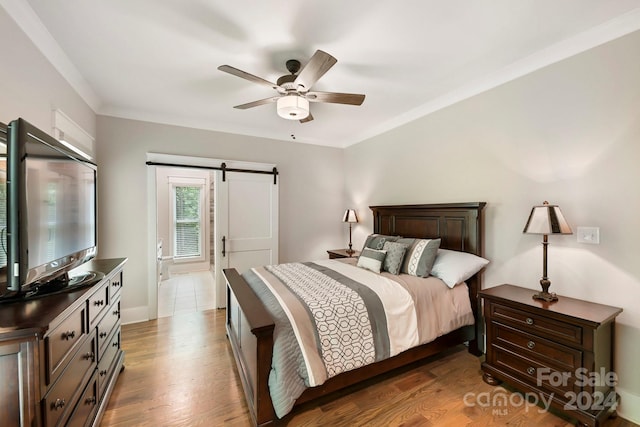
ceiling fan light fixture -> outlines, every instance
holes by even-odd
[[[280,117],[289,120],[300,120],[309,116],[309,102],[303,97],[296,95],[289,95],[279,98],[277,101],[277,112]]]

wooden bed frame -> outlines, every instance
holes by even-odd
[[[274,322],[256,295],[235,269],[224,269],[227,286],[227,302],[226,323],[227,333],[236,362],[253,423],[260,426],[274,423],[276,419],[269,392],[268,381],[271,368]],[[467,203],[382,206],[372,206],[374,221],[374,233],[420,238],[442,238],[441,248],[463,251],[483,256],[484,219],[483,214],[484,202]],[[479,329],[478,292],[481,288],[481,271],[467,281],[472,309],[476,320],[475,324],[455,330],[427,344],[407,350],[391,358],[333,377],[320,386],[307,389],[296,402],[296,406],[440,352],[455,345],[468,342],[470,353],[480,356],[478,345]]]

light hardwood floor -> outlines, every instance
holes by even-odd
[[[101,426],[249,426],[250,420],[231,351],[226,339],[223,309],[179,315],[122,327],[122,346],[126,353],[125,367],[117,383]],[[301,407],[279,424],[293,426],[570,426],[569,422],[540,408],[526,404],[520,396],[500,387],[491,387],[482,381],[479,359],[467,353],[465,348],[461,346],[444,355],[383,376],[316,403]],[[607,420],[605,427],[639,427],[620,418]]]

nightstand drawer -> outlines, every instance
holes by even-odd
[[[514,352],[496,345],[492,345],[493,359],[491,364],[504,370],[509,371],[516,376],[535,387],[544,389],[559,396],[564,396],[566,392],[581,392],[580,387],[575,386],[575,377],[572,372],[563,379],[562,373],[554,369],[544,362],[533,357],[530,358],[522,356]]]
[[[572,343],[582,345],[582,327],[546,317],[540,316],[490,301],[490,316],[494,319],[514,326],[524,331],[552,339],[561,340],[561,342]]]
[[[500,346],[508,348],[515,347],[513,350],[527,357],[539,359],[549,366],[560,372],[573,372],[582,365],[583,352],[552,341],[547,340],[538,336],[529,334],[512,327],[495,322],[490,325],[492,331],[493,341]]]

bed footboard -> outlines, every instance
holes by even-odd
[[[269,424],[276,418],[269,393],[268,381],[272,359],[274,322],[256,295],[246,282],[235,269],[223,269],[226,282],[227,292],[226,329],[236,362],[243,387],[250,414],[255,424],[260,426]]]

